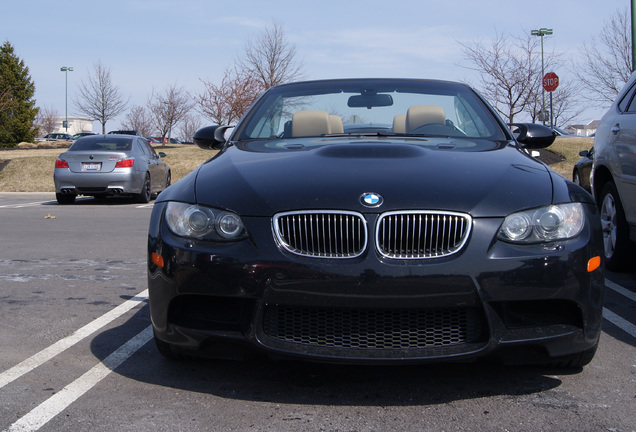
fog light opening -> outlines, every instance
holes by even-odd
[[[589,260],[587,266],[587,270],[588,272],[592,272],[599,268],[601,264],[601,257],[599,256],[595,256]]]

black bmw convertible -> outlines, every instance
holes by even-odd
[[[271,88],[262,95],[235,127],[211,126],[198,131],[194,140],[200,148],[219,150],[212,158],[158,196],[151,217],[148,242],[148,270],[150,311],[158,351],[171,359],[189,355],[236,358],[253,352],[325,362],[372,363],[451,361],[497,358],[507,363],[529,363],[579,368],[591,362],[599,342],[604,280],[601,227],[597,208],[589,194],[529,155],[529,149],[546,148],[555,138],[549,128],[521,126],[513,133],[481,96],[465,84],[437,81],[402,79],[353,79],[292,83]]]

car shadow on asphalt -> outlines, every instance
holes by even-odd
[[[371,406],[417,406],[442,404],[454,401],[503,395],[520,396],[542,392],[560,386],[562,381],[553,374],[565,375],[568,371],[531,367],[516,367],[487,362],[388,366],[361,366],[325,364],[286,360],[278,361],[267,358],[258,358],[240,361],[203,359],[175,361],[165,359],[158,352],[152,339],[113,372],[134,380],[159,386],[241,400],[316,405]],[[147,304],[121,326],[107,330],[95,336],[91,343],[92,353],[102,360],[150,324]],[[578,373],[581,369],[569,372]]]

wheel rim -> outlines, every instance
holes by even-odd
[[[601,220],[603,236],[604,252],[606,258],[611,258],[613,255],[616,247],[617,231],[618,228],[617,223],[617,212],[615,200],[611,194],[606,194],[603,200],[601,208]]]

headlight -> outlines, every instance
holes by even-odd
[[[515,243],[541,243],[567,239],[575,237],[582,231],[585,220],[585,214],[581,203],[568,203],[548,206],[511,214],[505,218],[498,235],[499,240]]]
[[[243,223],[239,216],[234,213],[198,205],[176,202],[169,202],[166,208],[165,215],[165,219],[170,230],[175,234],[183,237],[207,240],[240,240],[247,236]]]

